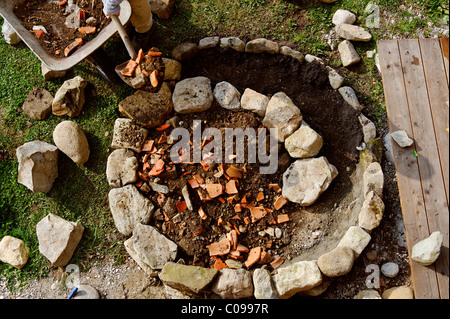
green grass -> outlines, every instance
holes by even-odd
[[[105,172],[114,121],[119,115],[117,104],[134,91],[124,85],[113,87],[100,77],[96,69],[87,62],[80,63],[63,78],[45,81],[40,74],[40,61],[23,43],[15,46],[7,45],[1,36],[0,41],[0,151],[3,158],[0,163],[0,239],[7,234],[23,239],[30,249],[29,263],[21,270],[0,262],[0,278],[6,278],[10,287],[20,287],[29,279],[45,275],[52,269],[47,260],[39,253],[35,227],[38,221],[51,212],[71,221],[79,221],[85,228],[84,235],[71,262],[87,268],[93,256],[111,256],[118,262],[122,262],[127,255],[123,247],[123,240],[116,231],[109,209],[107,197],[109,188]],[[365,56],[365,51],[376,49],[376,40],[392,37],[415,37],[418,28],[428,28],[428,21],[439,27],[448,17],[448,3],[441,0],[381,0],[372,2],[379,5],[382,13],[389,12],[387,17],[382,17],[382,28],[370,30],[374,38],[371,42],[354,44],[364,61],[357,67],[350,69],[342,68],[339,57],[323,40],[333,27],[331,19],[336,9],[343,8],[353,11],[357,17],[357,24],[364,26],[368,14],[365,10],[369,1],[341,0],[329,6],[318,1],[282,0],[178,0],[171,19],[165,20],[155,19],[157,26],[153,45],[159,47],[168,57],[172,48],[185,41],[196,41],[207,36],[237,36],[244,40],[263,37],[283,42],[302,52],[317,55],[325,59],[329,65],[340,69],[346,77],[346,83],[354,87],[361,101],[367,108],[368,116],[380,126],[384,125],[386,114],[381,80],[373,60]],[[22,105],[29,91],[36,87],[44,88],[54,94],[64,81],[79,74],[89,82],[86,92],[86,102],[81,115],[73,120],[82,127],[87,136],[91,150],[90,160],[83,166],[77,165],[61,153],[59,164],[59,176],[50,192],[45,194],[34,194],[17,182],[17,164],[15,149],[27,141],[38,140],[53,143],[52,134],[54,127],[66,118],[52,115],[45,121],[33,121],[22,110]],[[120,43],[109,41],[106,46],[114,65],[127,60],[126,51]],[[418,10],[424,15],[421,20],[408,10],[409,6]],[[384,21],[388,16],[395,21]]]

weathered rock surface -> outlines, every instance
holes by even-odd
[[[100,299],[100,296],[97,290],[93,287],[89,285],[83,284],[77,286],[78,289],[76,294],[75,295],[72,299]]]
[[[398,264],[392,262],[388,262],[388,263],[383,264],[381,268],[381,271],[383,275],[389,278],[393,278],[396,277],[399,272],[399,268]]]
[[[414,299],[414,292],[412,288],[408,286],[398,286],[400,287],[395,287],[389,288],[384,291],[382,295],[382,299]]]
[[[183,61],[191,59],[196,55],[199,51],[198,45],[194,43],[182,43],[173,49],[171,53],[172,58],[178,61]]]
[[[212,48],[217,46],[220,40],[220,37],[216,36],[211,36],[213,37],[207,37],[203,38],[200,40],[198,46],[200,50],[205,49]]]
[[[264,117],[266,112],[266,109],[270,99],[265,95],[257,92],[249,88],[247,88],[244,92],[241,98],[241,107],[246,110],[251,111],[262,117]]]
[[[266,269],[261,269],[259,268],[254,270],[253,275],[254,297],[257,299],[277,299],[278,295],[276,290],[273,284],[270,272]]]
[[[355,258],[361,254],[371,240],[371,236],[359,226],[351,226],[340,241],[337,247],[343,247],[343,246],[351,248],[358,255]]]
[[[10,236],[4,236],[0,242],[0,261],[7,263],[11,265],[16,268],[23,268],[26,264],[28,260],[29,254],[30,249],[26,246],[23,240]]]
[[[382,299],[378,291],[371,289],[367,289],[369,290],[363,290],[357,293],[353,298],[354,299]]]
[[[359,216],[359,226],[367,231],[371,231],[379,226],[382,220],[384,214],[385,206],[382,200],[374,191],[370,191],[366,196],[365,200],[361,209]]]
[[[406,131],[402,130],[391,133],[392,140],[393,139],[400,147],[405,148],[411,146],[415,143],[414,142],[411,138],[410,139]]]
[[[349,24],[340,24],[336,26],[336,31],[339,36],[347,40],[368,42],[372,39],[372,35],[363,28],[355,25]]]
[[[244,52],[245,50],[245,46],[246,46],[245,42],[240,39],[236,37],[223,37],[225,38],[221,38],[219,44],[221,48],[230,48],[238,52]]]
[[[76,222],[71,222],[53,214],[49,214],[36,224],[36,231],[39,244],[39,251],[56,267],[62,267],[67,265],[72,257],[74,252],[82,237],[84,231],[84,227]]]
[[[329,187],[331,183],[338,175],[337,169],[333,165],[332,166],[324,156],[319,158],[301,159],[293,163],[283,175],[283,183],[282,196],[290,201],[303,205],[301,206],[311,206],[325,190]]]
[[[81,127],[74,122],[70,121],[63,121],[56,126],[53,132],[53,138],[54,142],[58,149],[69,157],[73,161],[78,164],[83,164],[87,162],[89,158],[90,154],[90,149],[88,141],[86,136],[84,132]]]
[[[246,45],[245,48],[245,52],[250,53],[264,53],[275,54],[279,53],[280,49],[278,43],[275,42],[264,38],[260,38],[249,41]]]
[[[297,60],[301,63],[305,60],[305,58],[304,54],[287,46],[282,46],[280,49],[280,53],[284,55],[288,55]]]
[[[31,118],[35,120],[43,120],[47,119],[52,112],[52,107],[53,97],[50,92],[44,89],[40,88],[35,88],[31,91],[30,91],[23,105],[23,109],[26,114]]]
[[[113,137],[111,145],[111,148],[116,149],[128,148],[136,152],[140,152],[145,141],[148,135],[148,130],[137,125],[130,119],[122,118],[117,118],[115,122],[114,129]]]
[[[189,78],[181,81],[176,84],[172,97],[174,110],[179,113],[184,114],[200,112],[204,111],[210,108],[214,99],[211,86],[211,81],[205,77],[196,77],[194,78]]]
[[[162,58],[165,67],[164,74],[164,81],[177,81],[181,79],[182,64],[179,62],[175,60],[167,58]]]
[[[227,268],[220,270],[218,277],[215,281],[212,287],[212,291],[218,295],[223,299],[238,299],[249,298],[253,296],[253,290],[252,277],[250,272],[244,269],[230,269]]]
[[[265,127],[278,129],[278,134],[277,138],[279,142],[284,142],[286,138],[296,131],[300,126],[303,118],[301,113],[299,109],[286,94],[282,92],[278,92],[270,99],[268,104],[266,110],[265,116],[262,122]]]
[[[18,161],[18,183],[22,184],[33,192],[48,192],[52,187],[55,180],[58,176],[58,160],[59,152],[56,146],[40,141],[33,141],[24,144],[16,149],[16,154]]]
[[[272,277],[274,283],[277,291],[279,299],[287,299],[299,292],[311,289],[319,285],[322,281],[322,275],[316,261],[300,261],[278,269],[276,273]]]
[[[384,180],[384,174],[381,165],[377,162],[373,162],[367,168],[363,175],[363,180],[364,196],[366,197],[372,190],[381,198],[383,198]]]
[[[375,124],[372,121],[362,114],[359,115],[359,120],[362,127],[364,137],[364,141],[367,145],[371,141],[376,138],[377,133]]]
[[[156,14],[160,19],[169,19],[172,13],[173,8],[175,3],[175,0],[150,0],[151,9],[152,13]]]
[[[177,255],[178,247],[175,243],[162,234],[155,228],[149,225],[144,225],[139,223],[134,226],[133,234],[131,238],[133,248],[137,253],[136,257],[142,262],[148,265],[151,269],[158,270],[163,268],[166,263],[174,261]]]
[[[115,188],[120,187],[133,183],[137,181],[137,177],[138,161],[133,151],[126,149],[120,149],[112,152],[108,158],[107,163],[106,173],[108,182],[110,186]]]
[[[363,108],[358,99],[355,92],[351,87],[345,86],[344,87],[340,87],[338,90],[341,95],[345,101],[346,102],[356,110],[357,110],[361,111]]]
[[[211,284],[219,272],[215,269],[205,268],[197,266],[189,266],[171,262],[167,262],[163,267],[159,277],[163,283],[173,288],[183,291],[190,291],[196,293],[206,292],[211,290]]]
[[[217,84],[214,89],[213,94],[216,100],[220,106],[224,108],[233,111],[238,111],[241,107],[241,102],[240,104],[241,95],[237,89],[234,86],[227,82],[224,81]]]
[[[316,156],[320,151],[323,145],[323,140],[321,136],[315,131],[310,127],[306,125],[301,125],[300,128],[291,135],[285,140],[285,147],[291,157],[296,158],[307,158]]]
[[[349,247],[341,246],[343,247],[337,247],[329,252],[322,255],[317,259],[317,264],[322,273],[327,276],[332,278],[335,277],[342,276],[350,272],[353,266],[354,258],[354,254],[353,250]]]
[[[111,189],[109,193],[109,205],[116,226],[119,232],[125,235],[130,235],[137,224],[147,224],[151,218],[154,210],[154,206],[151,201],[142,195],[134,185],[130,184],[123,187]]]
[[[339,45],[338,48],[343,66],[346,67],[359,63],[361,61],[361,57],[359,55],[351,42],[347,40],[343,40]]]
[[[153,128],[161,126],[173,110],[172,95],[171,90],[168,84],[165,81],[162,85],[160,90],[156,93],[140,90],[129,96],[119,103],[119,111],[139,125],[146,128]]]
[[[338,89],[341,87],[345,80],[346,79],[342,76],[335,70],[330,67],[327,67],[329,73],[328,73],[330,85],[331,85],[333,89],[337,90]]]
[[[441,232],[437,231],[432,233],[429,237],[417,243],[413,246],[412,251],[411,258],[415,261],[419,263],[424,266],[428,266],[432,264],[436,261],[440,254],[442,244],[444,240],[444,237]]]
[[[75,78],[65,81],[58,91],[57,91],[53,100],[52,106],[52,110],[53,114],[58,116],[62,116],[66,115],[73,118],[78,116],[81,112],[85,101],[85,97],[84,90],[88,83],[81,76],[76,76]]]

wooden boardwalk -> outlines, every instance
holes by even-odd
[[[386,102],[390,131],[405,130],[415,143],[412,147],[402,148],[393,142],[393,147],[397,177],[409,255],[414,245],[434,232],[439,230],[444,236],[444,242],[439,259],[432,266],[424,267],[411,259],[410,264],[416,299],[449,299],[449,131],[449,76],[448,39],[426,39],[382,40],[377,43]]]

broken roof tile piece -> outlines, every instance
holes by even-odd
[[[236,185],[236,180],[231,180],[227,182],[226,187],[226,193],[230,195],[233,195],[238,193],[238,191]]]
[[[252,222],[254,223],[259,220],[266,216],[267,215],[267,211],[261,206],[257,206],[259,207],[254,207],[250,209],[251,214],[252,218]]]
[[[223,186],[219,183],[215,184],[210,184],[206,185],[206,189],[208,193],[211,198],[215,198],[221,195],[222,195],[223,191]]]
[[[231,166],[226,170],[226,173],[229,177],[234,178],[242,178],[242,171],[240,169],[233,165],[229,165]]]
[[[288,203],[288,200],[282,196],[281,195],[275,200],[274,205],[275,210],[277,210],[281,209],[284,205]]]
[[[260,247],[256,247],[251,249],[248,255],[248,257],[244,264],[246,267],[248,269],[253,266],[256,262],[258,262],[261,256],[262,248]]]
[[[287,214],[281,214],[277,216],[277,221],[279,224],[284,223],[290,221],[289,215]]]
[[[228,254],[231,250],[230,240],[226,239],[226,238],[222,240],[223,241],[213,243],[207,247],[209,250],[209,255],[212,256],[222,256]]]

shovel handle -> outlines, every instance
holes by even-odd
[[[118,31],[127,50],[132,60],[136,59],[137,55],[136,51],[132,45],[129,37],[117,15],[112,15],[111,18],[117,27]]]

